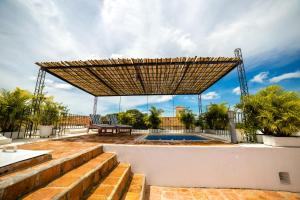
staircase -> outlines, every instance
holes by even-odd
[[[103,152],[102,146],[97,146],[61,159],[52,160],[46,163],[31,167],[16,175],[8,177],[0,182],[0,199],[10,200],[14,199],[35,200],[62,199],[60,200],[77,200],[81,199],[98,200],[111,199],[116,200],[120,199],[125,200],[141,200],[144,198],[145,176],[141,174],[133,174],[129,163],[118,163],[116,154]]]

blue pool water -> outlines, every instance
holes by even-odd
[[[208,139],[199,136],[191,135],[149,135],[144,138],[147,140],[184,140],[197,141],[201,141],[206,140]]]

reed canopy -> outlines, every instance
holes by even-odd
[[[137,59],[131,58],[90,60],[82,61],[39,62],[35,63],[42,69],[58,78],[67,82],[74,86],[95,96],[123,96],[146,95],[175,95],[200,94],[236,67],[242,62],[239,58],[233,57],[178,57],[176,58],[149,58]]]

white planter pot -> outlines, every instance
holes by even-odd
[[[263,143],[267,145],[273,146],[284,147],[300,147],[300,137],[276,137],[267,135],[263,135]]]
[[[42,125],[40,127],[39,134],[40,132],[40,137],[49,137],[51,135],[53,127],[53,125],[46,126]]]
[[[262,145],[263,141],[263,135],[261,134],[256,134],[257,143],[261,143]]]
[[[13,132],[4,132],[3,135],[4,136],[8,138],[15,139],[20,138],[24,138],[25,134],[24,132],[20,131],[21,132],[15,131]]]
[[[12,142],[12,139],[10,138],[8,138],[0,134],[0,145],[8,144]]]

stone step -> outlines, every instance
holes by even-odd
[[[145,190],[146,182],[145,175],[141,174],[133,174],[133,175],[130,182],[128,189],[124,195],[123,194],[122,200],[143,200],[145,197]]]
[[[10,200],[18,198],[32,191],[45,185],[64,174],[103,153],[103,149],[101,145],[98,145],[91,148],[86,149],[77,153],[63,158],[57,159],[26,169],[8,176],[1,179],[0,186],[0,199]]]
[[[51,182],[47,185],[31,193],[24,198],[24,200],[39,200],[62,199],[79,200],[85,195],[102,179],[108,175],[111,171],[117,164],[117,159],[115,154],[111,153],[104,153],[87,162],[77,168],[72,170],[60,177]]]
[[[122,196],[125,191],[131,175],[131,169],[130,164],[125,163],[121,163],[103,180],[102,180],[100,184],[94,188],[92,192],[87,196],[87,200],[117,200],[121,199]]]

